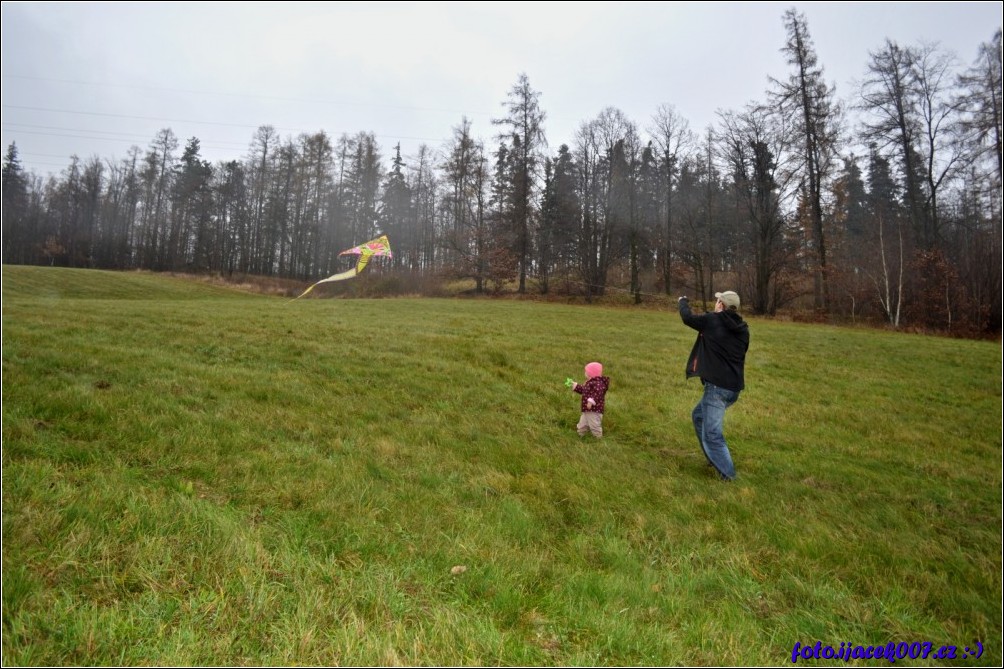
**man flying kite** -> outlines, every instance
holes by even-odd
[[[298,299],[308,293],[317,285],[322,283],[338,281],[351,278],[361,273],[368,263],[370,258],[376,256],[384,256],[393,258],[388,236],[384,235],[376,239],[342,252],[338,256],[349,255],[358,255],[358,259],[354,268],[331,276],[321,280],[308,287],[301,295],[293,299]]]

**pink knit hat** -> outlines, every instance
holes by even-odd
[[[585,366],[585,372],[587,377],[592,378],[602,376],[603,370],[601,363],[597,362],[591,362]]]

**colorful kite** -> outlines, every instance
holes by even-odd
[[[368,263],[371,257],[380,256],[393,257],[388,237],[384,235],[376,239],[342,252],[338,256],[349,255],[359,255],[356,266],[352,269],[328,277],[313,284],[294,300],[302,297],[308,293],[317,285],[322,283],[338,281],[351,278],[361,273]]]

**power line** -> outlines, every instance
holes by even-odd
[[[368,107],[382,109],[396,109],[410,111],[427,111],[447,113],[492,116],[491,112],[479,111],[473,111],[404,105],[395,105],[368,103],[352,101],[343,101],[296,98],[249,93],[233,93],[229,92],[171,88],[138,84],[127,84],[100,82],[93,82],[10,74],[3,74],[2,78],[52,82],[88,86],[121,88],[176,93],[185,93],[201,95],[207,95],[288,102],[300,104],[315,104],[343,106]]]
[[[36,153],[28,152],[30,153],[19,152],[18,153],[18,157],[21,158],[29,156],[41,157],[56,158],[62,159],[66,156],[54,154]]]
[[[261,126],[255,125],[240,124],[212,121],[204,121],[188,119],[176,119],[131,115],[103,112],[81,111],[17,105],[8,105],[4,104],[3,109],[17,109],[21,110],[96,116],[175,123],[186,123],[256,129]],[[276,128],[280,130],[300,130],[295,128]]]
[[[62,126],[50,126],[34,124],[5,123],[2,127],[5,135],[10,135],[10,140],[3,143],[7,144],[25,135],[82,140],[94,142],[109,142],[130,144],[134,146],[147,144],[153,140],[153,136]],[[21,105],[2,105],[4,109],[36,111],[93,116],[108,118],[125,118],[172,123],[190,122],[225,127],[250,128],[262,127],[209,121],[179,121],[181,120],[97,112],[46,108]],[[250,142],[228,142],[224,140],[214,140],[200,136],[200,147],[207,150],[236,152],[246,150]],[[440,142],[443,138],[432,138],[377,134],[373,135],[383,141],[406,140]],[[25,164],[30,167],[67,167],[68,163],[58,164],[48,162],[25,160]],[[68,149],[67,160],[73,155],[95,152],[90,150],[82,151]],[[47,132],[47,130],[66,131],[64,132]],[[48,157],[59,157],[49,153]],[[329,132],[330,137],[336,136]]]
[[[266,124],[252,125],[228,123],[224,122],[166,118],[119,114],[104,112],[81,111],[17,105],[1,105],[5,109],[11,109],[82,115],[152,121],[171,123],[188,123],[250,129],[256,130]],[[443,138],[436,138],[380,134],[375,136],[386,139],[401,139],[419,141],[442,141]],[[272,126],[277,130],[292,131],[304,133],[310,132],[299,128],[282,127]]]
[[[79,128],[70,128],[51,126],[42,126],[16,123],[4,125],[2,129],[11,133],[74,138],[104,141],[112,141],[133,142],[137,139],[149,142],[151,138],[145,135],[122,133],[115,133],[108,131]],[[246,148],[247,144],[241,144],[234,142],[221,142],[213,140],[206,142],[200,140],[200,145],[206,147],[229,149]],[[104,137],[74,134],[66,134],[42,132],[35,130],[22,130],[9,126],[16,126],[26,128],[35,128],[49,130],[61,130],[73,133],[83,132],[88,133],[98,133],[108,135],[120,135],[116,137]]]
[[[63,163],[54,163],[41,161],[29,160],[22,160],[20,161],[23,165],[36,166],[47,166],[63,168],[67,167],[67,164]],[[20,154],[19,157],[20,160]]]
[[[9,74],[2,74],[3,78],[94,87],[104,87],[197,94],[285,101],[299,104],[310,103],[362,106],[378,108],[445,112],[463,114],[472,114],[461,110],[427,108],[405,105],[369,104],[341,101],[304,99],[252,94],[240,94],[217,91],[175,89],[157,86],[100,82]],[[254,125],[225,121],[140,115],[67,108],[11,104],[3,104],[5,115],[20,112],[31,112],[33,116],[46,113],[91,117],[103,119],[128,119],[165,124],[189,124],[255,130],[268,125],[281,132],[311,134],[317,131],[299,128],[275,126],[267,123]],[[153,141],[151,136],[73,127],[31,124],[5,123],[2,129],[13,137],[25,135],[106,142],[145,144]],[[413,141],[434,144],[444,142],[444,137],[430,137],[373,133],[381,142]],[[250,143],[200,138],[202,148],[220,151],[246,149]],[[326,131],[332,137],[356,134]],[[79,151],[68,150],[68,155],[76,155]]]
[[[57,130],[71,132],[80,132],[95,133],[117,135],[124,137],[147,138],[143,135],[115,132],[100,130],[94,130],[86,128],[70,128],[58,126],[47,126],[30,124],[14,123],[9,123],[6,128],[11,131],[24,132],[8,126],[15,126],[19,128],[29,128],[45,130]]]

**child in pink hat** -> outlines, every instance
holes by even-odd
[[[584,436],[589,431],[595,438],[601,438],[603,433],[602,426],[605,398],[610,383],[609,378],[603,375],[603,368],[600,362],[591,362],[585,366],[586,383],[581,385],[575,382],[571,384],[572,390],[582,395],[581,406],[581,416],[577,426],[577,431],[580,436]]]

